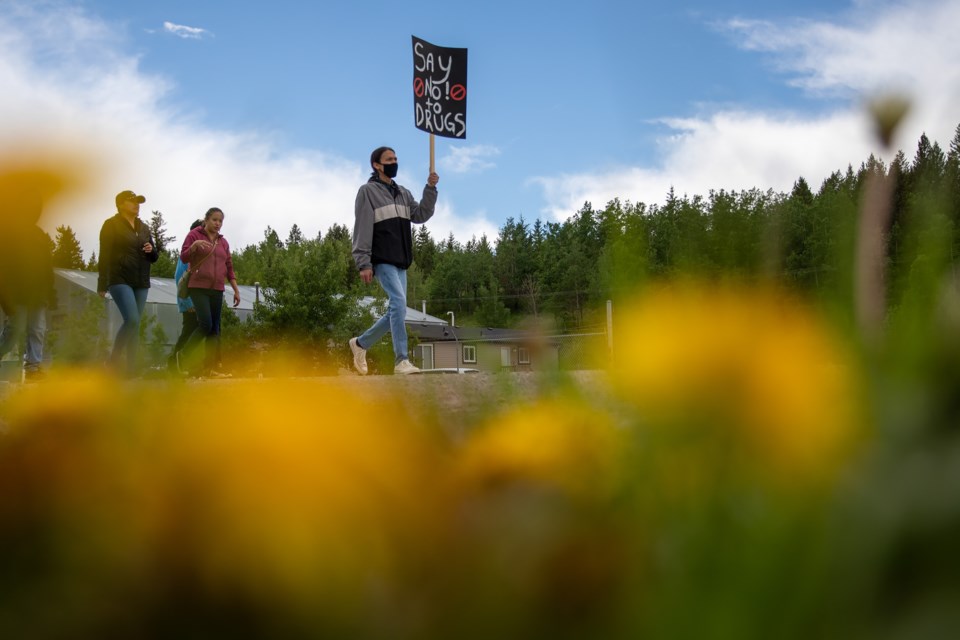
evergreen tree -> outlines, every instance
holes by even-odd
[[[677,264],[682,270],[688,273],[707,274],[713,269],[714,261],[708,237],[710,225],[703,198],[697,194],[691,199],[685,195],[681,198],[674,198],[675,214],[677,227],[680,241],[677,246],[678,251],[676,256]]]
[[[960,124],[956,129],[948,151],[944,177],[946,197],[948,202],[949,218],[952,222],[953,230],[953,248],[951,254],[954,260],[960,258]]]
[[[304,240],[303,235],[298,225],[294,223],[290,230],[286,243],[287,247],[293,246],[297,246],[301,244]]]
[[[175,236],[167,235],[166,223],[161,212],[155,209],[152,213],[149,226],[155,249],[161,257],[168,248],[170,244],[176,240]]]
[[[538,218],[534,223],[530,235],[532,258],[532,273],[531,277],[524,280],[523,286],[525,294],[529,294],[535,291],[542,293],[543,287],[543,248],[545,233],[545,226],[542,220]]]
[[[780,227],[783,239],[783,272],[788,281],[798,284],[804,288],[815,289],[818,284],[820,265],[816,262],[821,255],[819,243],[821,239],[821,235],[814,203],[814,196],[806,180],[801,176],[795,183],[790,195],[780,209],[782,223]]]
[[[62,225],[57,227],[53,253],[53,266],[56,268],[82,270],[85,266],[82,255],[82,250],[75,233],[69,225],[66,226]]]
[[[161,278],[173,278],[175,275],[176,267],[179,257],[179,250],[171,249],[160,253],[158,259],[151,267],[151,276]]]
[[[846,174],[835,172],[824,182],[815,198],[815,223],[819,228],[816,280],[820,290],[834,294],[835,300],[854,301],[854,278],[855,266],[853,258],[856,252],[857,232],[860,220],[856,185],[858,180],[849,165]],[[854,310],[848,302],[842,305],[852,321]]]
[[[338,253],[344,258],[342,262],[343,269],[340,275],[339,285],[345,290],[357,286],[359,281],[358,276],[358,272],[352,254],[352,241],[350,233],[345,226],[335,224],[329,229],[327,234],[320,244],[331,246],[333,252]]]
[[[655,204],[649,210],[649,260],[651,275],[662,276],[672,274],[678,267],[682,241],[679,222],[678,206],[673,187],[670,187],[665,204],[661,206]]]
[[[162,325],[156,315],[146,314],[139,328],[140,349],[138,356],[146,367],[154,367],[164,363],[168,352],[168,337]]]
[[[937,190],[942,180],[946,166],[946,158],[936,141],[932,144],[924,132],[920,138],[915,156],[908,174],[910,178],[909,187],[915,194],[924,193]]]
[[[239,251],[234,251],[232,257],[235,272],[239,284],[252,285],[256,282],[264,283],[263,276],[264,271],[258,245],[249,245]]]
[[[461,245],[455,238],[453,233],[451,232],[448,237],[445,241],[442,246],[441,251],[457,251],[462,249]]]
[[[638,239],[635,233],[638,229],[638,225],[634,224],[638,218],[630,215],[632,207],[629,202],[623,206],[617,198],[608,203],[606,208],[600,213],[601,225],[604,242],[599,258],[598,266],[601,287],[605,296],[613,295],[614,291],[630,291],[636,285],[643,281],[647,270],[645,242],[638,246],[631,243]]]
[[[425,277],[417,262],[414,262],[407,271],[407,301],[408,306],[420,309],[422,302],[429,300],[429,288]]]
[[[499,296],[499,288],[496,279],[491,279],[487,285],[481,285],[478,291],[479,295],[479,302],[475,316],[475,322],[481,326],[495,328],[508,327],[510,318],[510,310],[504,305]]]
[[[429,280],[429,300],[459,314],[464,311],[464,304],[470,294],[470,290],[466,265],[467,261],[462,246],[456,241],[451,233],[442,246],[442,250],[438,252],[435,265]]]
[[[960,202],[960,125],[958,125],[949,146],[945,171],[945,178],[950,191],[952,200],[956,203]]]
[[[583,326],[589,306],[598,298],[600,277],[599,272],[599,246],[594,246],[593,239],[597,237],[591,205],[587,202],[582,209],[570,219],[561,224],[548,223],[542,246],[542,283],[545,298],[544,305],[556,315],[562,328],[571,328]]]
[[[481,297],[481,289],[486,288],[491,280],[495,280],[495,259],[492,248],[485,234],[478,240],[472,240],[467,245],[467,263],[466,267],[468,271],[472,297],[478,301]]]
[[[414,237],[414,256],[415,264],[419,266],[424,278],[428,278],[433,271],[437,258],[438,248],[425,225],[420,225],[416,230]]]
[[[522,217],[516,223],[511,216],[506,221],[500,230],[496,245],[496,261],[495,270],[500,290],[512,296],[509,306],[513,309],[519,309],[523,300],[519,296],[526,280],[533,275],[535,268],[535,257],[532,244],[532,240],[527,226]]]
[[[62,305],[77,310],[65,321],[58,321],[55,315],[46,339],[52,357],[56,362],[69,363],[102,362],[109,350],[113,336],[106,336],[107,305],[112,304],[96,296],[92,296],[85,293],[74,292],[72,304],[67,304],[63,300]]]
[[[887,237],[887,262],[888,272],[886,280],[888,284],[888,299],[894,299],[899,295],[895,292],[903,285],[907,250],[907,233],[910,225],[914,179],[914,175],[904,153],[898,150],[888,170],[888,178],[894,182],[893,204]]]
[[[342,347],[349,337],[356,334],[370,318],[360,307],[358,301],[362,294],[356,277],[352,286],[344,287],[345,274],[353,272],[353,261],[344,240],[331,239],[321,242],[310,240],[283,247],[269,229],[261,249],[273,252],[272,263],[267,267],[268,287],[264,289],[264,303],[255,309],[255,318],[261,327],[260,338],[271,341],[295,345],[298,352],[311,354],[320,359],[314,365],[323,367],[332,366],[344,356]]]
[[[350,242],[352,238],[350,229],[346,225],[334,223],[328,230],[325,239],[329,241],[331,240],[339,242],[344,241]]]
[[[938,143],[930,141],[924,133],[919,140],[916,155],[905,180],[906,210],[897,230],[897,249],[893,256],[889,291],[891,304],[898,304],[906,295],[912,298],[911,307],[916,308],[918,304],[929,305],[935,296],[932,289],[944,262],[948,261],[953,250],[949,187],[946,182],[947,160]]]
[[[268,226],[265,231],[263,240],[257,245],[256,252],[258,257],[257,266],[256,280],[266,287],[270,287],[275,278],[279,277],[284,255],[284,246],[275,230]]]

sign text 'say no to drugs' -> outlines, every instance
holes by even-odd
[[[466,139],[467,48],[439,47],[413,36],[414,78],[413,82],[414,96],[415,126],[420,130],[444,137]]]

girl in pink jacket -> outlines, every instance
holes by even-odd
[[[190,266],[184,277],[188,278],[188,292],[197,314],[197,327],[182,349],[189,373],[205,374],[215,374],[219,365],[216,344],[219,339],[225,281],[229,282],[233,289],[234,308],[240,304],[240,294],[233,268],[229,244],[220,231],[225,217],[221,209],[213,207],[206,212],[202,226],[193,229],[186,237],[182,245],[181,259]],[[198,348],[201,342],[205,343],[206,356],[202,363]]]

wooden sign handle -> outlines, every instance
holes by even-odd
[[[431,133],[430,135],[429,154],[429,171],[431,174],[435,173],[435,135]]]

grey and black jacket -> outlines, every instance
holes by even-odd
[[[355,223],[353,235],[353,254],[358,270],[370,269],[377,264],[385,263],[404,269],[409,268],[413,260],[413,244],[411,223],[424,223],[433,216],[438,194],[436,187],[425,185],[420,203],[413,198],[410,191],[394,182],[388,185],[375,176],[361,187],[357,195],[355,207]]]

